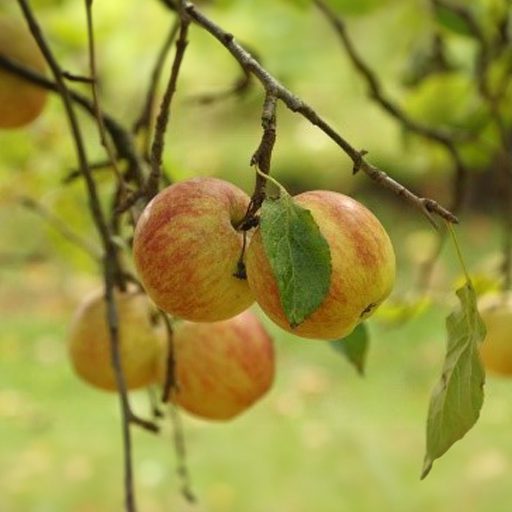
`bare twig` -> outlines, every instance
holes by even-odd
[[[114,171],[118,185],[120,200],[123,201],[126,196],[126,186],[119,168],[117,158],[107,136],[98,92],[97,81],[96,56],[95,49],[93,23],[93,17],[92,8],[94,0],[85,0],[87,24],[88,46],[91,81],[91,88],[95,113],[100,137],[100,141],[106,152],[111,166]]]
[[[276,120],[277,98],[273,91],[269,89],[266,93],[262,113],[261,121],[263,132],[261,141],[251,159],[251,165],[255,165],[265,175],[270,174],[272,152],[276,139]],[[246,219],[253,216],[260,207],[265,197],[265,192],[266,180],[260,173],[256,173],[256,179],[255,188],[251,200],[251,205]]]
[[[164,323],[167,334],[167,352],[165,374],[165,379],[163,385],[161,399],[162,403],[169,403],[170,417],[173,429],[173,440],[174,448],[177,460],[177,471],[182,483],[181,490],[183,496],[190,502],[195,502],[196,499],[191,487],[190,475],[187,467],[186,458],[186,445],[184,435],[184,431],[179,412],[174,402],[173,396],[179,389],[179,385],[176,374],[176,363],[174,343],[174,334],[172,324],[170,318],[166,312],[160,309],[160,316]]]
[[[62,72],[62,76],[68,80],[73,82],[90,84],[94,83],[94,79],[95,78],[76,75],[64,70]]]
[[[163,320],[167,336],[167,351],[165,375],[162,391],[161,401],[165,403],[169,401],[173,389],[177,389],[178,385],[176,378],[176,366],[174,344],[174,335],[171,321],[167,313],[160,309],[160,316]]]
[[[431,214],[436,214],[449,222],[458,222],[455,215],[432,199],[419,197],[390,177],[383,171],[367,162],[362,151],[356,149],[322,118],[306,103],[287,89],[252,57],[235,39],[233,35],[225,31],[196,8],[195,4],[185,1],[185,9],[187,13],[194,22],[206,30],[221,43],[246,70],[258,79],[266,90],[270,91],[292,111],[300,114],[321,130],[339,146],[349,157],[353,162],[355,171],[362,171],[375,181],[404,199],[424,214],[434,226],[437,226]]]
[[[188,502],[193,503],[197,501],[196,497],[192,489],[191,480],[186,461],[187,460],[186,447],[183,425],[181,421],[181,417],[178,409],[175,404],[171,402],[169,405],[171,420],[173,428],[173,439],[174,447],[177,459],[177,471],[182,483],[181,492],[184,497]]]
[[[148,201],[158,192],[158,188],[161,176],[162,158],[165,143],[164,138],[169,120],[171,103],[176,89],[177,81],[181,65],[188,42],[187,38],[190,21],[180,10],[180,26],[179,35],[176,44],[176,52],[171,71],[170,77],[160,106],[160,110],[157,118],[154,137],[151,149],[151,170],[150,175],[145,186],[145,194]]]
[[[135,122],[133,126],[133,132],[136,134],[143,132],[145,137],[144,151],[145,155],[149,153],[150,128],[156,97],[158,85],[165,62],[167,56],[178,33],[180,26],[180,22],[178,18],[172,25],[167,35],[163,45],[159,52],[152,72],[150,82],[142,110]]]
[[[74,231],[57,216],[42,205],[31,198],[27,197],[20,197],[19,201],[21,205],[38,215],[42,218],[60,234],[64,238],[84,251],[96,261],[101,261],[102,253],[98,248],[90,244],[89,242]]]
[[[119,331],[118,316],[114,298],[114,276],[112,271],[112,267],[108,263],[109,258],[105,258],[105,271],[104,275],[105,283],[105,299],[107,307],[107,319],[109,328],[110,340],[111,363],[113,368],[120,399],[122,422],[123,453],[124,457],[124,487],[126,512],[136,512],[137,510],[134,492],[134,483],[132,453],[132,441],[130,429],[130,424],[133,419],[129,403],[125,377],[123,372],[120,352],[119,347],[120,343],[119,336]]]

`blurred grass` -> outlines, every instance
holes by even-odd
[[[425,482],[418,481],[423,454],[426,411],[431,389],[438,378],[444,354],[444,322],[452,297],[444,303],[439,303],[401,327],[390,329],[377,321],[370,322],[372,343],[366,377],[362,380],[342,358],[322,342],[299,340],[269,325],[275,336],[278,355],[278,374],[274,388],[266,398],[241,417],[229,423],[213,424],[185,417],[188,463],[199,504],[190,506],[180,497],[169,424],[158,437],[134,430],[137,494],[142,512],[185,511],[236,512],[377,511],[419,512],[465,510],[473,512],[508,511],[511,494],[512,447],[510,428],[512,421],[512,382],[488,378],[484,411],[475,429],[439,462]],[[0,293],[0,511],[5,512],[109,512],[122,509],[122,458],[118,404],[115,395],[104,394],[86,386],[73,375],[64,351],[66,327],[73,308],[87,290],[96,285],[89,277],[60,268],[53,261],[0,270],[2,285]],[[453,259],[448,253],[439,267],[447,294],[457,273],[448,263]],[[132,395],[137,411],[147,415],[149,405],[144,392]],[[481,258],[481,250],[467,254],[472,265]],[[399,259],[408,260],[405,242],[399,246]],[[407,263],[397,290],[408,280]],[[492,246],[496,241],[494,233],[486,242]],[[463,232],[463,244],[469,243]]]

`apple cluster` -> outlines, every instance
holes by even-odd
[[[240,228],[249,207],[250,197],[232,184],[212,177],[200,177],[175,184],[162,191],[147,205],[136,226],[133,245],[135,265],[145,290],[158,307],[177,317],[196,322],[220,321],[235,316],[250,306],[255,300],[267,315],[282,328],[302,337],[330,340],[345,337],[363,320],[369,316],[390,293],[395,279],[395,256],[389,237],[377,218],[360,203],[347,196],[329,191],[311,191],[296,196],[293,202],[310,212],[329,248],[331,265],[330,287],[319,307],[298,326],[291,326],[284,312],[278,286],[262,240],[260,228],[251,233]],[[236,271],[242,259],[245,263],[247,279],[241,279]]]
[[[173,350],[176,384],[171,391],[170,400],[194,415],[213,420],[225,420],[240,414],[262,397],[272,386],[275,370],[275,358],[272,340],[258,317],[249,309],[256,301],[269,318],[284,329],[305,338],[334,339],[346,336],[386,298],[392,288],[395,272],[394,252],[387,233],[374,215],[358,202],[344,195],[328,191],[313,191],[296,196],[293,201],[310,212],[329,248],[331,267],[330,286],[320,306],[299,325],[292,328],[284,312],[276,279],[266,253],[259,226],[248,231],[242,227],[250,205],[250,197],[231,183],[211,177],[199,177],[169,186],[154,197],[141,214],[134,233],[133,254],[138,275],[147,295],[138,290],[119,292],[114,297],[119,315],[121,360],[128,390],[166,381],[167,353],[166,332],[154,320],[154,305],[174,318]],[[69,339],[69,352],[76,372],[88,382],[103,389],[116,390],[116,383],[111,363],[106,308],[102,293],[97,293],[86,300],[76,313]],[[239,273],[241,261],[246,272],[246,279]]]

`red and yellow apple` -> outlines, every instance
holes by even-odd
[[[512,292],[499,295],[495,294],[486,296],[479,301],[479,311],[487,329],[487,334],[485,340],[480,346],[480,355],[485,368],[493,373],[508,376],[512,376]]]
[[[262,397],[272,386],[275,369],[275,360],[272,340],[257,317],[251,311],[246,311],[233,318],[221,322],[205,323],[197,323],[185,321],[176,323],[173,340],[177,387],[171,394],[171,399],[183,409],[201,418],[213,420],[227,420],[240,414]],[[165,367],[162,360],[160,367],[160,380],[164,381]]]
[[[16,128],[21,127],[31,122],[39,116],[46,102],[47,94],[45,90],[10,72],[0,69],[0,128]],[[0,54],[36,72],[44,73],[46,68],[45,60],[27,27],[21,22],[6,15],[0,15]]]
[[[244,192],[232,184],[216,178],[200,177],[172,185],[159,193],[146,207],[137,223],[133,245],[134,260],[141,281],[148,294],[157,306],[174,316],[193,321],[205,322],[218,321],[232,317],[244,310],[253,303],[254,298],[246,280],[234,276],[242,250],[243,236],[235,227],[244,218],[250,199]]]
[[[124,292],[116,291],[114,296],[119,326],[119,344],[122,368],[128,390],[148,386],[156,381],[155,375],[164,340],[165,330],[156,326],[152,320],[153,307],[145,294],[138,291],[130,291]],[[78,376],[93,386],[110,391],[117,391],[117,383],[112,365],[110,334],[107,321],[107,309],[103,290],[95,292],[85,299],[76,311],[72,322],[68,339],[68,352],[74,369]]]
[[[368,317],[391,292],[395,277],[395,255],[390,239],[378,219],[364,206],[350,197],[330,191],[310,191],[294,197],[294,201],[302,207],[309,210],[330,248],[332,270],[330,287],[325,298],[318,308],[302,323],[295,328],[291,327],[284,313],[276,280],[265,252],[259,227],[252,237],[246,256],[246,264],[248,280],[257,302],[271,319],[285,330],[306,338],[335,339],[347,336],[360,322]]]

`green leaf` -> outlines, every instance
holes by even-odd
[[[473,33],[466,20],[456,12],[451,9],[441,5],[435,5],[435,16],[436,20],[441,26],[454,33],[461,35],[473,37]]]
[[[469,431],[477,421],[483,402],[483,387],[485,380],[485,373],[479,355],[478,346],[485,338],[486,328],[478,312],[476,302],[476,294],[470,281],[456,291],[462,307],[448,316],[446,323],[448,336],[447,351],[441,378],[432,395],[429,410],[427,424],[427,446],[422,475],[424,479],[431,470],[434,460],[443,455],[452,445]]]
[[[369,336],[367,327],[365,323],[361,323],[353,330],[351,334],[344,338],[338,340],[330,341],[330,345],[338,352],[345,356],[349,362],[353,365],[361,376],[364,375],[366,360],[369,344]]]
[[[276,199],[267,199],[263,204],[261,214],[260,227],[264,249],[277,282],[282,306],[287,319],[291,327],[296,327],[318,308],[323,301],[330,287],[331,271],[331,261],[329,245],[321,233],[309,210],[297,205],[287,193]]]

